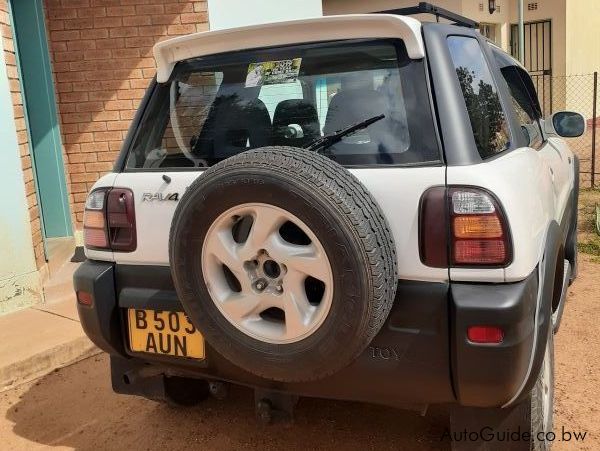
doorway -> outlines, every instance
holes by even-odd
[[[61,141],[55,95],[48,47],[43,4],[43,0],[10,0],[12,21],[15,38],[15,47],[20,73],[24,108],[29,130],[30,149],[36,182],[36,187],[41,216],[42,230],[47,251],[48,239],[73,236],[72,224],[67,191]]]

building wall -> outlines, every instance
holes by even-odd
[[[566,74],[571,76],[565,83],[566,101],[564,105],[565,109],[578,111],[588,119],[593,119],[593,72],[600,72],[600,39],[598,35],[600,27],[600,3],[596,0],[567,0],[566,7]],[[596,107],[599,112],[600,102]],[[581,26],[582,22],[588,26]]]
[[[35,188],[34,174],[30,152],[26,120],[24,115],[23,100],[17,65],[17,61],[9,11],[8,0],[0,0],[0,21],[3,49],[2,53],[6,64],[6,72],[10,93],[10,105],[12,105],[14,119],[17,135],[18,149],[25,187],[26,201],[28,213],[36,266],[40,270],[45,264],[45,259],[40,216]]]
[[[321,0],[287,0],[283,1],[263,0],[208,0],[208,9],[210,13],[210,29],[213,30],[260,24],[289,20],[302,19],[322,16],[322,4]],[[233,12],[245,10],[243,14],[236,14]]]
[[[177,0],[45,0],[47,24],[63,141],[66,154],[70,200],[76,227],[80,229],[83,216],[83,208],[87,192],[101,175],[111,170],[131,120],[155,71],[152,47],[158,41],[174,36],[208,30],[207,1]]]
[[[323,14],[327,15],[370,12],[386,10],[410,6],[415,6],[419,2],[416,0],[372,0],[368,1],[360,0],[323,0]],[[438,6],[454,11],[460,11],[462,8],[462,0],[436,0],[432,2]],[[424,20],[432,20],[430,16]]]
[[[40,287],[39,274],[37,270],[32,235],[30,212],[31,205],[27,203],[28,196],[26,190],[26,185],[32,183],[31,164],[26,153],[26,141],[23,135],[24,126],[22,117],[15,117],[19,112],[20,99],[18,81],[16,72],[7,5],[3,0],[0,4],[0,20],[2,24],[2,37],[0,44],[0,140],[2,144],[0,151],[0,179],[2,183],[0,194],[0,314],[29,306],[40,301]]]
[[[566,48],[567,44],[566,39],[566,0],[545,0],[541,1],[537,1],[538,6],[538,10],[529,11],[527,8],[529,2],[525,1],[524,10],[524,16],[525,22],[538,21],[550,19],[552,26],[552,64],[553,76],[562,76],[566,74]],[[518,23],[518,11],[516,7],[516,1],[511,11],[510,19],[512,23]]]
[[[566,61],[566,72],[568,75],[581,74],[589,74],[600,70],[600,2],[597,0],[567,0],[566,7]],[[582,26],[585,22],[586,26]]]
[[[585,6],[583,4],[594,3],[596,8],[600,7],[600,3],[596,0],[546,0],[535,2],[539,5],[537,10],[529,11],[527,7],[529,2],[525,0],[524,11],[525,22],[549,19],[552,21],[553,45],[553,74],[558,75],[564,75],[566,71],[566,2],[578,4],[577,8],[573,8],[574,13],[584,15]],[[500,45],[505,51],[509,51],[510,41],[510,24],[518,22],[517,0],[498,0],[499,10],[490,15],[487,0],[439,0],[432,2],[439,6],[463,15],[479,22],[497,24],[500,32]],[[323,0],[324,14],[339,14],[355,12],[365,12],[416,5],[418,2],[412,0],[374,0],[367,2],[360,0]],[[597,26],[585,27],[587,34],[593,34]],[[584,19],[588,23],[592,20],[589,17]],[[597,15],[595,20],[600,20],[600,15]],[[432,20],[431,15],[424,20]]]
[[[482,23],[495,24],[499,35],[496,43],[506,51],[510,50],[510,6],[506,0],[497,2],[499,8],[492,14],[489,13],[488,4],[487,0],[483,1],[466,0],[462,0],[461,10],[460,13],[465,16]],[[512,4],[517,0],[511,0]]]

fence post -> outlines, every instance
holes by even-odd
[[[591,186],[592,190],[595,186],[596,152],[596,141],[597,117],[598,83],[598,72],[594,72],[593,100],[592,129],[592,143],[591,166]]]

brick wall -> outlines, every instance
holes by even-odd
[[[7,0],[0,0],[0,15],[1,37],[3,41],[4,55],[12,98],[16,128],[24,178],[25,187],[30,219],[33,245],[37,268],[41,268],[45,263],[45,258],[42,237],[41,224],[35,189],[32,162],[29,150],[28,136],[23,106],[23,100],[16,61],[14,46],[13,34],[10,23]]]
[[[47,24],[60,118],[63,143],[67,157],[66,162],[71,195],[70,200],[76,226],[80,229],[86,194],[96,180],[111,169],[131,120],[150,80],[156,72],[151,48],[156,42],[173,36],[208,30],[206,1],[172,0],[45,0]]]

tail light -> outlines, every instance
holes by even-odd
[[[421,202],[420,225],[420,247],[421,259],[426,265],[434,267],[479,267],[483,266],[500,267],[506,266],[512,258],[512,249],[507,220],[499,204],[492,194],[480,188],[468,187],[433,187],[425,193]]]
[[[84,243],[87,248],[98,250],[108,250],[124,252],[130,252],[136,250],[136,232],[134,202],[132,190],[122,188],[98,189],[89,194],[86,202],[84,214]]]
[[[108,249],[108,233],[106,225],[105,212],[105,208],[106,190],[96,190],[89,195],[86,201],[84,215],[84,241],[85,247],[92,249]]]
[[[451,222],[451,231],[450,235],[452,241],[451,262],[453,266],[506,266],[511,260],[511,242],[506,219],[498,203],[491,193],[478,188],[456,187],[448,189],[449,206]]]

